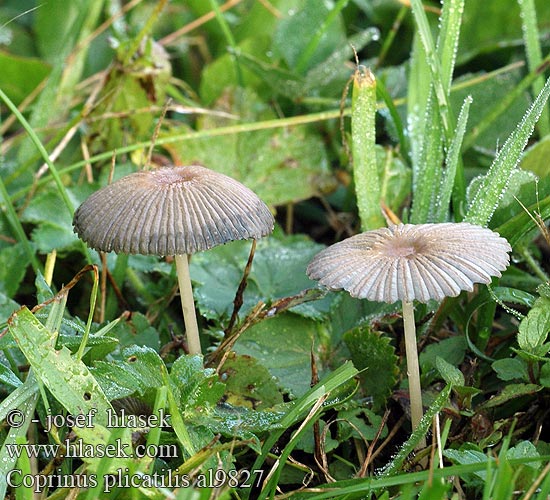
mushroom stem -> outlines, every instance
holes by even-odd
[[[176,270],[177,274],[185,326],[189,353],[192,354],[201,354],[201,348],[198,328],[195,309],[189,269],[188,260],[188,255],[175,255]]]
[[[414,310],[412,302],[402,300],[403,317],[408,378],[410,401],[412,430],[416,430],[423,415],[423,411],[421,391],[420,375],[417,346],[416,331],[414,317]],[[423,448],[427,445],[424,436],[418,444],[418,448]]]

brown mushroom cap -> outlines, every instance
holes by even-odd
[[[442,223],[438,224],[401,224],[362,233],[335,244],[316,255],[306,269],[309,277],[332,289],[345,289],[353,296],[379,302],[393,303],[399,300],[427,302],[432,299],[441,300],[447,296],[457,296],[461,290],[472,290],[474,283],[489,283],[492,276],[501,276],[501,272],[508,266],[511,247],[507,241],[491,230],[467,223]]]
[[[268,234],[273,230],[274,220],[269,208],[249,189],[234,179],[197,165],[187,166],[165,167],[149,171],[142,171],[128,175],[92,194],[75,212],[73,223],[75,232],[92,248],[107,252],[112,251],[133,254],[178,255],[195,253],[233,240],[259,238]]]

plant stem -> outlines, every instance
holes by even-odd
[[[412,302],[402,301],[405,342],[409,388],[411,412],[411,419],[413,432],[417,428],[423,415],[419,365],[416,338],[416,332],[414,318],[414,310]],[[418,442],[418,448],[424,448],[426,445],[425,437]]]
[[[201,348],[198,328],[195,310],[187,255],[175,255],[176,269],[180,291],[180,295],[184,319],[189,352],[191,354],[201,354]]]

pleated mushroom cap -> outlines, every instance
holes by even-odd
[[[234,240],[264,237],[273,230],[274,220],[270,210],[251,190],[232,178],[197,165],[187,166],[167,167],[130,174],[92,194],[75,212],[73,223],[75,232],[92,248],[107,252],[113,251],[131,254],[177,255],[192,254]]]
[[[394,303],[399,300],[427,302],[432,299],[439,301],[448,296],[456,296],[463,290],[472,291],[474,283],[489,283],[492,276],[501,276],[501,272],[508,266],[511,247],[507,241],[491,230],[467,223],[441,223],[437,224],[401,224],[362,233],[335,244],[322,251],[313,258],[307,269],[308,276],[331,289],[344,289],[354,297],[380,302]]]

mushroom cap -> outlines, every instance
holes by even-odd
[[[415,300],[425,303],[432,299],[440,301],[447,296],[456,296],[463,290],[472,291],[474,283],[489,283],[492,276],[501,276],[501,272],[508,267],[511,248],[506,239],[489,229],[467,223],[441,223],[437,224],[401,224],[365,232],[354,236],[328,247],[313,258],[307,269],[308,276],[331,289],[345,289],[354,297],[367,299],[372,301],[392,303],[401,300],[411,302]]]
[[[187,166],[165,167],[154,170],[137,172],[124,177],[94,193],[76,210],[73,221],[74,231],[92,248],[107,252],[113,251],[134,254],[175,255],[190,254],[234,240],[252,238],[256,239],[269,234],[273,230],[274,220],[269,208],[251,190],[232,178],[197,165]]]

